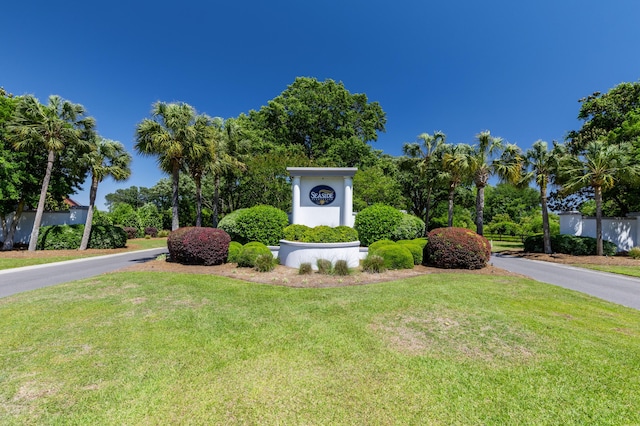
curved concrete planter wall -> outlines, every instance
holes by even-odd
[[[297,268],[303,263],[311,263],[313,270],[317,269],[316,263],[318,259],[323,259],[330,260],[334,265],[337,260],[346,260],[349,267],[354,268],[359,266],[360,254],[360,242],[358,241],[343,243],[307,243],[284,240],[280,240],[280,247],[278,253],[280,264],[290,267]]]

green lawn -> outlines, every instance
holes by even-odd
[[[579,264],[577,264],[574,266],[590,269],[606,272],[618,274],[626,275],[634,277],[640,277],[640,260],[637,266],[629,266],[607,265]]]
[[[64,250],[65,255],[53,256],[49,256],[50,253],[45,251],[38,251],[33,254],[26,257],[15,257],[11,256],[12,252],[0,252],[0,270],[28,266],[57,262],[86,257],[91,257],[110,253],[103,251],[98,252],[90,250],[86,251],[78,251]],[[138,239],[128,240],[126,248],[128,251],[148,249],[153,248],[166,247],[166,238],[158,238],[148,239],[140,238]],[[40,256],[45,253],[48,256]]]
[[[499,252],[515,250],[523,250],[523,243],[519,241],[508,241],[490,240],[492,248],[492,252]]]
[[[516,424],[601,425],[640,424],[640,312],[571,291],[522,278],[465,274],[433,274],[395,282],[328,289],[297,289],[243,282],[214,276],[132,272],[110,274],[0,299],[0,424],[424,424]]]

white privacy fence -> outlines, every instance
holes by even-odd
[[[639,224],[640,212],[629,213],[628,217],[612,218],[608,217],[602,219],[602,228],[603,240],[612,242],[616,244],[619,251],[627,251],[633,247],[640,246],[640,228]],[[595,217],[585,216],[578,212],[564,212],[559,214],[560,218],[560,233],[578,236],[596,237],[596,221]]]
[[[88,211],[88,207],[72,207],[69,211],[53,212],[44,212],[41,226],[60,225],[85,224]],[[28,244],[35,219],[35,211],[24,211],[19,219],[14,238],[14,243],[21,244]],[[8,215],[6,220],[8,220],[7,229],[10,229],[12,215]],[[0,241],[4,241],[3,229],[0,226]]]

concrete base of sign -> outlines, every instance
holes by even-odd
[[[360,251],[360,242],[358,241],[343,243],[307,243],[284,240],[280,240],[280,247],[278,251],[278,256],[281,265],[283,265],[294,268],[299,268],[300,264],[305,263],[310,263],[313,269],[317,270],[316,263],[318,259],[323,259],[330,260],[334,265],[337,260],[346,260],[350,268],[354,268],[358,267],[361,256]]]

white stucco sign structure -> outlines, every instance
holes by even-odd
[[[292,213],[291,224],[302,224],[311,227],[322,225],[334,227],[342,225],[353,227],[354,222],[353,215],[353,177],[358,168],[331,168],[309,167],[288,167],[292,180]]]

